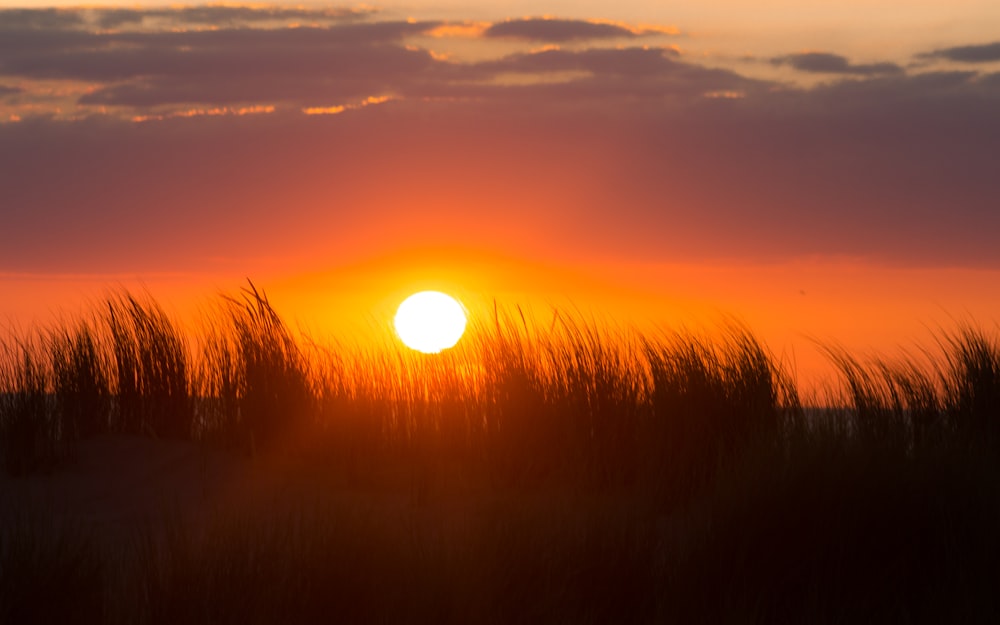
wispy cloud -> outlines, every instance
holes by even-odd
[[[771,62],[776,65],[787,65],[799,71],[814,73],[865,76],[870,76],[900,74],[904,72],[903,68],[894,63],[886,62],[863,64],[853,64],[846,57],[826,52],[804,52],[772,58]]]
[[[183,6],[168,8],[112,8],[95,10],[91,13],[94,23],[104,29],[155,25],[156,21],[164,21],[177,27],[190,26],[232,27],[266,24],[287,23],[324,24],[358,20],[377,14],[376,10],[368,8],[317,8],[252,5],[245,6],[221,5]]]
[[[43,9],[0,9],[0,30],[9,32],[23,30],[53,30],[70,29],[86,25],[85,15],[83,11],[51,8]]]
[[[227,116],[238,116],[268,114],[275,111],[274,106],[252,106],[235,108],[234,107],[198,108],[176,111],[160,115],[143,115],[132,118],[132,122],[162,121],[168,119],[181,118]]]
[[[262,8],[206,7],[201,8],[93,10],[69,27],[12,31],[18,36],[0,42],[0,75],[23,80],[70,81],[90,85],[74,103],[62,101],[52,106],[110,107],[122,110],[125,117],[163,115],[166,111],[149,109],[265,105],[302,110],[316,107],[315,102],[349,102],[369,97],[472,98],[488,96],[523,97],[557,97],[559,93],[594,98],[620,95],[698,97],[704,92],[740,91],[750,83],[731,72],[686,63],[673,48],[659,47],[592,48],[514,52],[491,60],[463,62],[414,43],[420,36],[470,38],[485,41],[500,35],[536,40],[583,40],[622,36],[633,39],[670,30],[593,21],[544,19],[513,20],[487,25],[471,22],[372,20],[366,14]],[[289,27],[274,20],[306,16],[322,16],[334,22],[323,26]],[[81,24],[123,27],[117,31],[75,27]],[[180,28],[176,25],[205,24],[216,20],[214,28]]]
[[[944,48],[921,54],[920,57],[930,59],[941,59],[959,62],[970,63],[983,63],[1000,61],[1000,42],[977,45],[967,45]]]
[[[624,23],[594,20],[578,20],[547,18],[522,18],[507,20],[495,23],[486,28],[483,33],[486,37],[497,38],[507,38],[538,42],[563,43],[573,41],[591,41],[605,39],[631,39],[652,35],[679,34],[675,29],[663,27],[654,28],[650,27],[644,28],[632,27]]]

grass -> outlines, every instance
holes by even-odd
[[[3,464],[9,474],[18,475],[51,470],[58,461],[67,435],[60,413],[53,410],[53,403],[50,391],[52,376],[39,337],[30,337],[5,346],[6,360],[0,367],[0,373],[4,391],[0,405],[0,449],[3,455]]]
[[[113,390],[117,403],[113,416],[113,428],[132,434],[145,433],[160,437],[190,439],[193,416],[189,386],[189,360],[184,341],[179,330],[158,304],[148,299],[144,301],[129,293],[124,292],[108,297],[104,320],[108,333],[108,342],[114,364]]]
[[[194,440],[205,446],[293,467],[315,493],[312,506],[222,510],[207,524],[166,516],[109,543],[43,513],[32,523],[0,516],[0,610],[3,622],[52,622],[56,604],[73,606],[74,622],[138,623],[401,622],[467,623],[602,622],[992,622],[1000,615],[995,593],[1000,536],[1000,351],[996,334],[968,324],[942,334],[936,347],[919,357],[861,359],[833,345],[826,350],[840,373],[839,400],[823,411],[804,410],[789,375],[747,328],[734,323],[711,335],[665,331],[648,335],[557,314],[549,324],[532,323],[518,308],[473,321],[469,335],[454,349],[430,358],[388,343],[360,349],[315,345],[290,331],[262,292],[251,284],[235,296],[224,297],[199,334],[183,331],[150,299],[117,292],[81,323],[7,339],[0,360],[0,451],[5,469],[14,475],[59,471],[81,439],[111,433]],[[401,494],[410,504],[391,513],[324,499],[333,492]]]

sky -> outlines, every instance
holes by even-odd
[[[796,1],[776,0],[513,2],[406,1],[364,5],[91,3],[85,8],[0,0],[0,318],[16,328],[60,317],[115,284],[138,285],[181,307],[252,278],[287,316],[320,334],[382,323],[401,296],[417,288],[445,288],[470,301],[569,306],[624,324],[698,325],[729,315],[743,320],[804,375],[824,372],[816,341],[836,341],[851,348],[889,351],[926,339],[934,329],[965,318],[993,327],[1000,313],[1000,4],[993,1]]]

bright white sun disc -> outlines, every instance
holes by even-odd
[[[426,353],[436,353],[454,346],[463,335],[467,322],[465,310],[459,302],[447,294],[435,291],[424,291],[412,295],[403,301],[398,308],[394,320],[396,333],[405,345],[415,350]]]

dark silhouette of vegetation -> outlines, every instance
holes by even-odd
[[[8,473],[15,475],[50,471],[59,459],[64,432],[58,417],[52,409],[49,391],[51,378],[42,349],[35,338],[19,341],[5,349],[7,357],[2,366],[4,392],[0,406],[0,448],[3,454],[3,463]]]
[[[265,296],[251,283],[241,299],[229,298],[229,319],[231,323],[232,340],[229,344],[235,348],[235,357],[229,356],[235,363],[240,426],[251,448],[255,450],[258,445],[279,444],[286,436],[300,433],[312,415],[313,394],[309,384],[306,362],[299,346]]]
[[[151,434],[158,437],[186,439],[191,437],[193,413],[189,391],[189,365],[185,345],[179,330],[162,309],[153,300],[141,301],[131,294],[122,292],[108,299],[105,319],[110,337],[110,344],[115,366],[114,388],[116,403],[113,421],[114,429],[132,434]]]
[[[84,438],[108,431],[110,425],[111,393],[110,367],[98,334],[88,322],[81,322],[73,332],[59,328],[49,335],[49,348],[52,370],[55,409],[68,430],[66,436],[73,438]]]
[[[981,329],[968,325],[962,325],[957,331],[945,334],[944,339],[948,368],[945,375],[944,385],[948,400],[945,407],[948,419],[954,428],[968,437],[979,441],[996,453],[1000,453],[1000,344],[996,335],[988,335]]]
[[[825,349],[841,375],[838,399],[822,409],[803,407],[787,372],[747,328],[734,323],[711,335],[665,331],[648,335],[556,314],[549,324],[534,323],[517,308],[472,321],[468,336],[455,348],[431,357],[388,344],[358,349],[316,345],[292,332],[253,283],[234,297],[225,297],[200,336],[183,333],[152,300],[114,293],[92,320],[7,340],[0,363],[0,454],[10,475],[58,471],[78,440],[109,433],[188,439],[295,470],[321,500],[330,492],[403,493],[411,504],[395,515],[342,505],[222,510],[206,524],[170,517],[129,531],[111,542],[92,537],[88,527],[0,515],[0,621],[140,623],[405,622],[464,623],[557,622],[591,623],[708,622],[995,622],[1000,615],[994,557],[1000,550],[1000,352],[996,334],[967,324],[941,334],[937,349],[912,357],[862,359],[833,345]],[[445,512],[457,496],[459,514]]]

